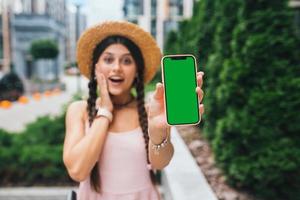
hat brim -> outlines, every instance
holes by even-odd
[[[90,79],[90,69],[92,65],[92,58],[93,52],[95,48],[101,41],[109,36],[115,35],[119,35],[125,37],[129,39],[133,42],[140,48],[144,61],[145,66],[144,75],[144,83],[147,83],[151,81],[160,65],[160,61],[162,56],[160,49],[157,44],[153,37],[147,32],[138,26],[132,23],[124,21],[108,21],[89,28],[82,34],[77,43],[77,63],[81,74]]]

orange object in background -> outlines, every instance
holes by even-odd
[[[13,104],[9,101],[5,100],[1,101],[0,102],[0,107],[5,109],[9,109],[12,105]]]
[[[48,90],[44,92],[44,94],[47,98],[48,97],[52,95],[52,92]]]
[[[20,98],[19,96],[18,102],[23,104],[27,104],[29,100],[28,99],[26,96],[21,96]]]
[[[61,90],[59,88],[55,88],[52,92],[53,92],[53,94],[57,95],[61,93]]]
[[[37,100],[38,102],[41,98],[41,94],[39,93],[34,93],[33,95],[33,99]]]

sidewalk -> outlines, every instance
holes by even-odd
[[[77,188],[75,187],[17,187],[15,188],[0,188],[0,200],[67,200],[67,196],[68,194],[71,190],[75,190],[76,192]]]
[[[62,113],[62,106],[67,103],[71,99],[73,94],[76,93],[78,85],[77,84],[77,77],[65,76],[61,79],[66,85],[66,91],[54,96],[46,97],[42,97],[38,102],[30,97],[29,98],[29,103],[25,104],[21,104],[17,102],[13,103],[12,108],[6,109],[0,108],[0,128],[8,131],[17,132],[22,131],[26,126],[26,124],[35,121],[38,117],[48,115],[48,114],[53,116]],[[83,94],[87,95],[88,90],[87,85],[88,80],[82,76],[80,82],[81,87],[80,88]],[[148,101],[149,97],[152,92],[146,94],[146,101]]]
[[[48,97],[42,97],[39,101],[29,98],[29,102],[26,104],[21,104],[17,102],[13,103],[12,107],[8,109],[4,109],[0,108],[0,128],[4,129],[8,131],[12,131],[16,132],[21,131],[25,128],[27,123],[32,122],[40,116],[49,115],[47,114],[54,115],[59,115],[62,111],[62,106],[68,102],[72,97],[70,93],[62,92],[60,94]]]
[[[0,108],[0,128],[4,129],[8,131],[17,132],[22,131],[26,126],[26,124],[35,121],[39,117],[47,115],[52,115],[52,116],[60,114],[62,111],[62,106],[67,103],[71,99],[73,94],[77,92],[78,86],[78,81],[77,77],[73,76],[62,76],[62,82],[64,82],[66,86],[66,91],[59,94],[47,97],[42,96],[42,97],[38,102],[30,97],[28,97],[30,101],[26,104],[21,104],[17,102],[14,102],[11,108],[7,109]],[[84,77],[80,77],[80,88],[85,94],[87,91],[87,84],[88,80]]]
[[[68,195],[71,190],[73,190],[78,193],[78,187],[16,187],[14,188],[0,188],[0,200],[67,200]],[[158,191],[162,192],[162,188],[160,186]],[[161,199],[164,200],[168,200],[166,199]]]

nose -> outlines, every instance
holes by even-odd
[[[121,67],[120,63],[121,62],[117,61],[113,64],[113,70],[116,71],[120,71]]]

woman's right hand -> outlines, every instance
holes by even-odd
[[[104,75],[101,73],[98,74],[100,75],[96,75],[97,81],[98,86],[100,91],[99,93],[100,97],[100,101],[99,105],[100,107],[108,109],[111,112],[113,112],[113,106],[108,90],[107,82]]]

